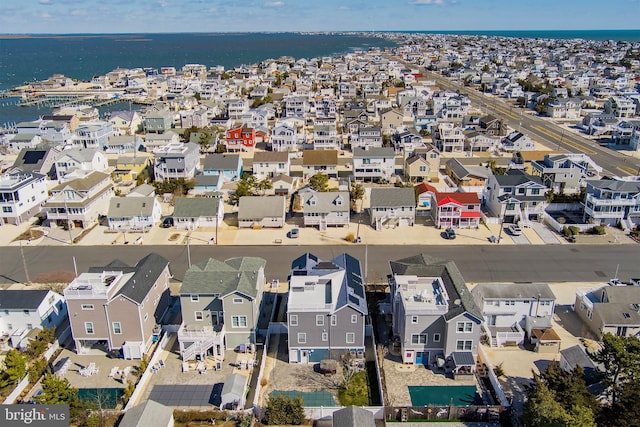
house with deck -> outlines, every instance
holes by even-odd
[[[178,339],[182,360],[202,359],[208,356],[223,360],[225,351],[243,345],[255,344],[265,282],[264,270],[266,263],[265,259],[254,257],[237,257],[221,261],[210,258],[192,265],[185,274],[180,291],[180,303],[182,314],[182,323],[178,332]]]
[[[379,231],[384,227],[409,226],[413,226],[415,223],[416,204],[414,188],[383,188],[375,187],[371,189],[370,210],[370,225]]]
[[[538,176],[532,176],[520,170],[510,169],[503,175],[490,175],[485,189],[484,198],[486,206],[492,214],[502,219],[504,223],[510,223],[527,225],[532,221],[541,221],[545,214],[545,209],[548,204],[545,195],[547,188]]]
[[[574,304],[574,310],[582,322],[596,338],[601,338],[603,334],[610,333],[617,336],[627,337],[640,335],[640,286],[616,286],[606,285],[601,287],[585,287],[577,289]]]
[[[26,173],[16,169],[14,171],[0,175],[0,226],[3,224],[10,224],[19,225],[41,212],[41,204],[47,200],[48,196],[46,179],[45,175],[34,173]]]
[[[458,268],[453,261],[445,261],[423,254],[390,262],[391,272],[389,283],[391,290],[392,324],[394,341],[399,343],[403,364],[421,364],[436,370],[442,370],[458,374],[472,374],[475,370],[483,318],[480,310],[475,303]]]
[[[293,261],[289,281],[289,289],[287,305],[288,345],[289,363],[314,363],[342,355],[360,359],[364,359],[366,317],[368,313],[362,273],[359,260],[345,253],[340,255],[329,261],[324,261],[310,253],[306,253]]]
[[[586,180],[586,194],[583,202],[584,206],[584,220],[593,222],[597,224],[605,224],[613,226],[620,224],[624,229],[631,229],[635,226],[640,224],[640,179],[635,177],[632,177],[623,179],[617,178],[594,180]]]
[[[176,229],[187,230],[194,230],[207,227],[210,228],[217,227],[223,222],[224,214],[224,205],[221,197],[198,197],[194,198],[182,197],[177,197],[173,199],[175,201],[174,210],[172,215]]]
[[[379,148],[371,147],[369,148],[354,148],[353,153],[353,175],[356,180],[369,181],[380,181],[378,180],[390,181],[395,171],[395,152],[393,148],[389,147],[381,147]]]
[[[198,144],[192,143],[182,143],[181,142],[168,144],[159,148],[154,151],[154,175],[156,180],[173,179],[179,178],[188,179],[192,179],[200,165],[200,148]]]
[[[325,192],[320,192],[309,189],[299,191],[303,212],[304,222],[304,226],[318,226],[320,231],[326,230],[328,226],[349,226],[350,212],[349,191]]]
[[[159,326],[168,307],[169,299],[169,283],[171,276],[169,269],[169,261],[157,254],[151,252],[132,266],[117,259],[104,266],[90,268],[88,272],[80,274],[65,288],[63,294],[67,304],[69,320],[77,354],[84,355],[119,349],[125,359],[141,359],[149,350],[154,339],[160,332]]]
[[[549,318],[549,324],[554,312],[556,298],[547,283],[511,284],[494,283],[488,284],[477,284],[471,292],[475,302],[483,314],[483,327],[490,339],[491,347],[501,347],[508,344],[519,345],[523,343],[525,338],[525,324],[528,318]]]

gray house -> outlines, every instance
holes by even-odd
[[[544,217],[547,204],[545,193],[548,189],[542,182],[540,177],[527,174],[520,170],[511,169],[504,175],[490,175],[487,184],[484,195],[485,205],[492,214],[502,219],[504,223],[520,223],[525,226],[529,225],[530,221],[541,221]]]
[[[443,261],[424,254],[390,262],[391,271],[390,282],[394,337],[400,344],[403,363],[417,364],[446,369],[457,374],[474,372],[478,348],[478,344],[481,332],[482,314],[476,305],[454,261]]]
[[[569,154],[545,154],[543,161],[534,161],[531,163],[533,175],[540,176],[543,184],[552,189],[558,193],[578,193],[585,184],[586,179],[598,179],[603,169],[594,162],[590,157],[583,153],[571,153]]]
[[[262,290],[265,284],[264,268],[266,263],[265,259],[253,257],[228,258],[225,262],[210,258],[192,266],[186,272],[180,292],[180,297],[183,322],[178,332],[178,338],[182,360],[193,360],[197,356],[202,358],[208,355],[224,359],[225,348],[231,349],[244,344],[254,344],[256,340],[256,331],[262,298]]]
[[[92,267],[88,273],[82,273],[65,288],[64,297],[67,303],[69,319],[77,354],[92,354],[94,345],[106,340],[106,350],[121,349],[125,358],[140,359],[150,348],[157,324],[161,321],[168,306],[170,273],[168,260],[154,253],[150,253],[139,261],[135,266],[130,266],[117,259],[103,267]]]
[[[132,427],[152,425],[158,427],[173,427],[174,425],[173,409],[152,400],[148,400],[138,405],[133,407],[127,411],[125,413],[118,425],[120,427]]]
[[[289,358],[289,363],[311,363],[318,362],[337,353],[346,353],[356,358],[363,358],[365,343],[365,318],[368,314],[361,269],[359,260],[345,253],[329,261],[322,261],[312,254],[306,253],[293,261],[290,277],[290,288],[287,306]]]
[[[200,197],[194,198],[178,197],[174,199],[175,205],[173,215],[175,227],[179,229],[194,230],[203,227],[217,227],[222,223],[224,215],[224,207],[220,197]]]
[[[239,199],[238,220],[238,225],[241,229],[250,227],[259,228],[267,227],[272,228],[280,228],[284,226],[285,220],[285,196],[244,196]]]
[[[371,188],[371,194],[370,211],[371,225],[378,231],[384,227],[411,226],[415,225],[415,218],[416,202],[414,188]]]
[[[350,216],[349,191],[327,192],[319,192],[310,189],[299,192],[303,206],[304,226],[318,226],[321,231],[326,230],[327,226],[344,226],[349,224]]]

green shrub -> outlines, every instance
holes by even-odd
[[[28,369],[29,383],[33,383],[37,382],[39,378],[43,375],[48,364],[44,358],[40,357],[40,358],[33,360],[30,365]]]
[[[589,231],[589,234],[598,235],[605,235],[606,233],[606,227],[602,225],[592,227]]]

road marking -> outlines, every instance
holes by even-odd
[[[568,139],[562,139],[562,143],[570,146],[584,153],[592,155],[597,153],[597,152],[581,144],[572,141]],[[555,142],[559,145],[562,135],[558,135],[555,131],[550,131],[538,125],[531,125],[531,127],[546,135],[558,140]]]
[[[619,166],[616,168],[632,176],[635,176],[637,172],[636,170],[630,167],[626,166]]]

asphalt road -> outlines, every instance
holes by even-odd
[[[608,148],[600,146],[597,142],[565,130],[547,120],[532,114],[530,110],[516,108],[497,97],[489,96],[432,72],[424,72],[424,75],[435,80],[440,87],[456,90],[460,93],[468,96],[473,103],[480,106],[490,114],[506,119],[510,127],[520,130],[552,149],[563,149],[569,152],[584,153],[588,155],[610,175],[622,176],[635,175],[640,175],[640,159],[626,156]]]
[[[640,277],[640,245],[539,245],[501,246],[497,245],[467,246],[370,246],[356,245],[347,248],[349,253],[360,259],[368,283],[383,283],[390,272],[388,262],[423,252],[446,260],[451,259],[456,262],[465,279],[470,282],[589,282],[606,281],[613,277],[619,264],[619,279],[626,280],[630,277]],[[0,247],[0,283],[26,282],[25,263],[31,280],[42,274],[59,270],[74,271],[74,257],[78,273],[86,272],[89,267],[104,265],[117,258],[131,265],[151,251],[155,251],[169,260],[171,272],[176,280],[182,280],[188,264],[187,246],[123,246],[63,247],[44,246],[40,247],[24,247],[24,263],[18,247]],[[323,259],[329,259],[345,251],[345,246],[191,246],[190,251],[191,261],[196,262],[211,257],[222,259],[237,256],[258,256],[267,259],[266,274],[268,280],[275,279],[286,280],[292,260],[308,250]]]

